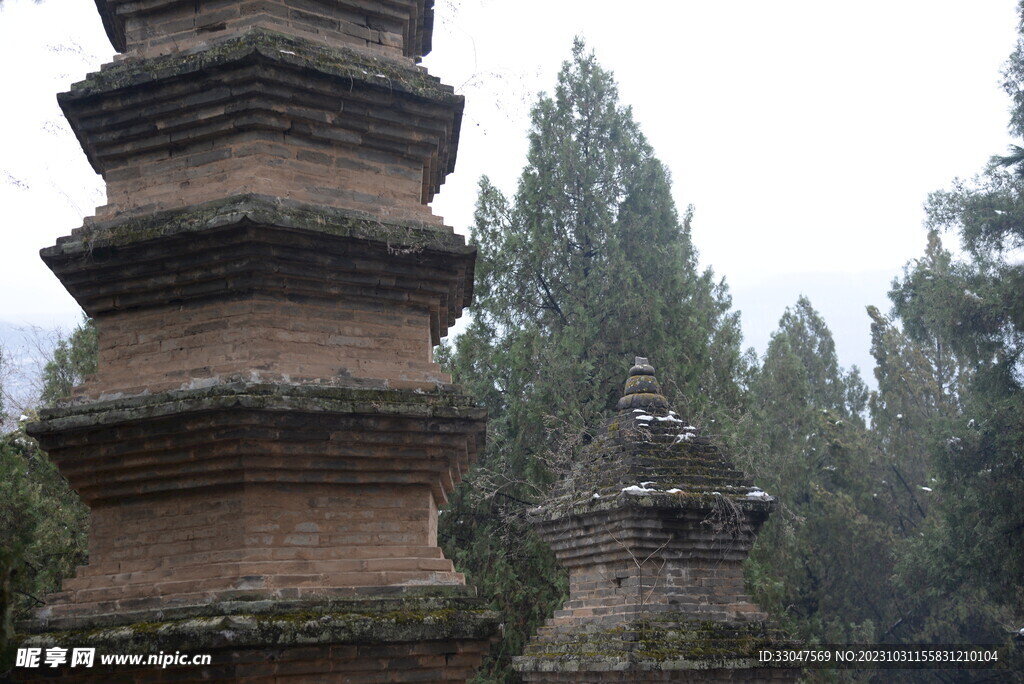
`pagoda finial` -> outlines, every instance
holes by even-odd
[[[654,367],[650,365],[647,358],[638,356],[634,359],[634,365],[630,368],[629,375],[625,384],[624,394],[617,403],[617,409],[621,411],[637,408],[668,410],[668,404],[661,392],[661,388],[654,374]]]

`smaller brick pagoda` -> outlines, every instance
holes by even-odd
[[[710,441],[671,410],[646,359],[637,357],[614,415],[557,488],[551,500],[533,512],[535,525],[570,574],[570,599],[537,634],[514,664],[527,682],[793,681],[796,671],[760,668],[756,650],[784,644],[784,637],[743,591],[742,563],[749,553],[758,531],[777,503],[730,463]]]

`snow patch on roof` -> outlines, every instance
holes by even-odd
[[[756,487],[750,489],[744,498],[748,500],[773,501],[775,498]]]
[[[621,490],[624,493],[632,495],[642,495],[656,492],[657,490],[647,488],[635,485],[626,487]]]

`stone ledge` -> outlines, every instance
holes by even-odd
[[[67,404],[40,410],[40,420],[28,424],[27,433],[36,436],[54,431],[98,426],[184,413],[236,408],[271,410],[304,410],[347,414],[384,415],[482,420],[486,417],[486,409],[480,408],[455,385],[441,386],[433,393],[391,389],[360,389],[342,386],[303,384],[277,384],[236,381],[195,389],[188,389]]]
[[[466,245],[462,235],[424,223],[408,221],[385,221],[365,213],[263,195],[245,194],[180,209],[165,210],[152,215],[120,217],[105,221],[88,221],[83,227],[73,230],[71,235],[58,238],[56,245],[41,250],[40,255],[47,261],[90,254],[97,249],[126,246],[153,239],[198,233],[247,221],[255,224],[302,230],[334,237],[344,237],[384,243],[397,251],[438,251],[458,256],[476,253],[476,247]]]
[[[721,498],[727,499],[738,509],[756,519],[766,518],[777,506],[775,500],[747,499],[745,494],[750,488],[744,488],[740,491],[715,492],[708,490],[688,490],[675,493],[663,492],[654,492],[637,495],[621,492],[609,492],[594,499],[593,495],[570,495],[548,502],[528,512],[531,522],[535,524],[558,521],[571,517],[579,517],[628,509],[648,509],[708,512],[715,510]]]
[[[294,484],[385,484],[429,486],[435,500],[442,504],[474,460],[485,440],[486,409],[478,407],[451,385],[432,392],[358,389],[325,385],[238,383],[71,404],[42,411],[40,419],[27,427],[87,504],[215,487],[280,482]],[[407,448],[415,438],[429,445],[429,453]],[[287,454],[272,447],[282,439],[293,447]]]
[[[153,653],[157,651],[187,650],[197,652],[231,648],[352,643],[366,644],[375,643],[439,641],[453,639],[489,639],[498,625],[498,615],[495,611],[456,609],[422,609],[413,607],[367,612],[317,612],[244,614],[196,617],[164,622],[146,622],[91,629],[86,628],[34,634],[22,640],[21,647],[45,647],[56,646],[95,647],[102,653]]]
[[[726,624],[710,622],[696,622],[684,615],[674,616],[662,614],[656,619],[635,620],[613,627],[592,626],[587,628],[545,630],[528,645],[527,654],[514,658],[515,668],[521,672],[559,672],[637,670],[641,671],[676,670],[747,669],[764,667],[757,659],[757,649],[769,647],[777,648],[788,643],[787,637],[778,629],[765,622]]]
[[[362,52],[341,47],[331,48],[268,30],[258,28],[213,44],[201,46],[189,51],[142,60],[129,59],[104,65],[99,72],[92,73],[85,80],[72,84],[70,91],[58,95],[58,100],[62,105],[120,89],[186,75],[209,68],[231,63],[249,56],[259,56],[269,60],[357,81],[387,92],[397,91],[426,99],[462,106],[463,97],[454,93],[454,89],[422,70],[385,57],[370,56]]]
[[[115,220],[89,223],[39,253],[83,308],[93,317],[109,312],[160,306],[170,302],[198,301],[205,302],[248,296],[375,302],[382,306],[400,303],[428,314],[430,341],[437,344],[473,299],[475,248],[464,244],[464,238],[447,230],[413,222],[384,222],[353,211],[326,208],[260,195],[241,195],[143,217],[122,217]],[[297,255],[310,259],[310,266],[297,261]]]
[[[485,618],[497,618],[496,612],[481,610],[475,587],[459,585],[425,587],[401,586],[345,589],[312,599],[299,600],[267,595],[240,592],[237,599],[190,606],[163,606],[149,610],[125,611],[81,617],[70,616],[53,619],[43,618],[18,622],[17,629],[26,640],[42,635],[49,639],[71,639],[133,624],[166,625],[173,631],[173,626],[193,620],[207,621],[228,618],[255,620],[305,619],[311,621],[327,616],[354,616],[357,622],[373,618],[402,622],[422,622],[428,615],[435,619],[451,613],[465,612]]]
[[[499,628],[499,617],[495,612],[481,609],[480,602],[441,598],[425,602],[413,599],[366,601],[361,605],[302,606],[296,611],[241,612],[80,629],[20,635],[20,647],[94,648],[98,651],[94,668],[65,668],[14,671],[15,681],[41,682],[54,680],[99,684],[113,681],[182,683],[264,681],[370,682],[398,675],[402,681],[464,682],[470,678]],[[176,651],[210,656],[209,665],[162,668],[144,663],[133,665],[102,665],[99,657],[107,654],[148,656]]]
[[[527,656],[518,656],[513,659],[513,666],[518,672],[525,673],[532,672],[541,673],[624,672],[687,671],[771,669],[770,665],[760,664],[756,658],[729,657],[711,658],[699,660],[685,659],[670,659],[662,660],[631,656],[624,657],[588,655],[579,657],[567,656],[559,656],[548,659],[534,659]]]

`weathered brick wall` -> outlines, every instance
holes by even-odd
[[[658,612],[681,612],[705,619],[727,622],[741,620],[763,620],[767,616],[758,610],[744,590],[742,567],[736,564],[701,561],[686,563],[667,562],[664,557],[649,558],[640,570],[632,559],[571,569],[569,577],[571,598],[547,623],[553,626],[586,623],[603,620],[617,622],[627,619],[642,619]]]
[[[64,584],[62,593],[51,597],[50,619],[86,612],[106,613],[147,608],[157,597],[162,604],[201,603],[212,591],[225,599],[247,594],[278,595],[288,598],[327,593],[348,587],[367,587],[411,584],[463,584],[464,579],[436,547],[436,508],[429,486],[318,485],[297,486],[267,483],[221,490],[215,499],[200,492],[182,492],[93,510],[90,533],[90,563]]]
[[[526,682],[669,682],[793,681],[797,673],[763,668],[755,650],[785,641],[745,592],[742,565],[775,501],[759,490],[708,439],[671,410],[646,359],[638,358],[627,379],[616,413],[572,465],[571,473],[557,484],[554,497],[532,511],[537,530],[569,573],[569,600],[538,631],[514,663]]]
[[[618,505],[605,505],[606,498],[591,499],[591,512],[580,506],[575,515],[541,523],[540,531],[569,573],[570,599],[549,624],[557,626],[596,621],[623,621],[655,612],[677,612],[725,622],[759,620],[766,618],[744,592],[742,564],[753,544],[758,517],[746,517],[737,506],[729,530],[713,518],[716,504],[725,507],[720,496],[711,495],[684,503],[671,494],[650,495],[665,507],[657,510],[640,504],[647,502],[628,496]]]
[[[462,585],[464,581],[437,547],[437,507],[460,479],[481,445],[481,409],[460,407],[460,398],[426,393],[330,388],[295,389],[291,396],[274,385],[258,387],[242,383],[233,388],[210,388],[111,401],[101,412],[86,402],[72,415],[63,411],[64,429],[58,441],[44,433],[40,440],[91,510],[90,559],[49,603],[48,620],[146,610],[163,605],[194,605],[236,598],[242,594],[299,598],[343,593],[348,588]]]
[[[390,386],[432,388],[438,383],[451,381],[433,361],[428,310],[409,307],[388,307],[370,302],[349,299],[295,302],[283,299],[255,296],[246,299],[161,307],[139,311],[115,312],[103,317],[99,338],[99,373],[78,391],[83,395],[119,392],[134,394],[147,389],[154,392],[177,388],[203,378],[230,377],[328,381],[349,378],[388,381]]]
[[[441,226],[441,221],[421,201],[424,194],[425,162],[408,158],[404,149],[396,152],[366,150],[358,147],[363,133],[357,128],[346,129],[340,125],[332,131],[333,140],[315,140],[295,131],[287,119],[276,122],[266,112],[262,121],[242,120],[217,141],[178,142],[173,149],[167,146],[109,166],[105,173],[107,204],[97,208],[97,219],[102,220],[125,212],[138,213],[177,208],[242,193],[262,194],[369,213],[389,220],[417,220]],[[216,103],[207,110],[194,113],[195,118],[220,115],[226,105]],[[290,114],[297,108],[283,103],[271,107]],[[281,129],[273,131],[245,130],[249,125]],[[209,92],[193,95],[194,99],[211,97]],[[239,106],[238,98],[232,95],[234,108]]]
[[[428,9],[421,0],[390,0],[386,3],[360,0],[243,0],[162,0],[144,3],[132,3],[125,0],[106,0],[105,4],[122,20],[126,49],[137,55],[148,56],[186,50],[221,35],[254,27],[262,27],[316,40],[330,45],[369,50],[395,58],[419,56],[423,50],[423,12]]]

